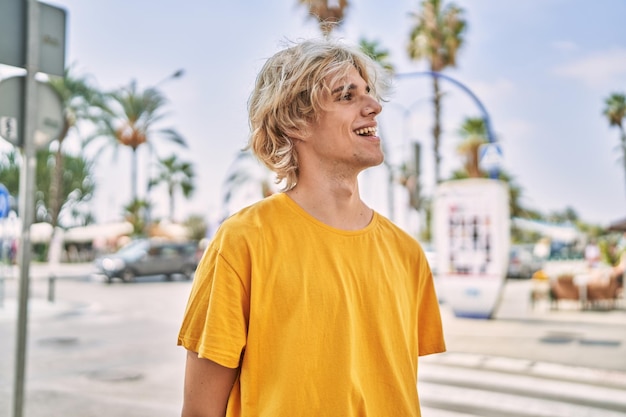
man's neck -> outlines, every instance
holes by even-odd
[[[343,230],[358,230],[364,228],[371,222],[373,212],[360,198],[358,187],[358,183],[312,184],[298,182],[295,188],[285,193],[309,214],[318,220],[332,227]]]

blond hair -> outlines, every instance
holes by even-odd
[[[370,92],[378,101],[382,100],[382,94],[389,85],[389,79],[379,65],[358,48],[342,44],[338,40],[324,39],[302,41],[277,53],[267,60],[257,77],[255,87],[248,102],[249,118],[251,133],[248,146],[261,161],[271,170],[276,173],[276,184],[284,180],[283,191],[291,189],[296,185],[298,177],[298,158],[290,132],[305,131],[323,108],[322,101],[324,94],[329,94],[332,85],[346,77],[351,68],[355,68],[370,88]]]

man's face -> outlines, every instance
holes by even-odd
[[[377,134],[377,125],[375,118],[382,109],[380,104],[369,92],[369,87],[355,68],[351,68],[347,76],[335,85],[331,85],[331,94],[323,97],[322,104],[325,110],[318,114],[318,118],[312,122],[304,139],[306,152],[312,152],[321,168],[326,167],[335,170],[337,174],[344,175],[356,174],[366,168],[381,164],[384,158],[381,147],[380,139]]]

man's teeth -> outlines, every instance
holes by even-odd
[[[359,135],[373,135],[376,133],[377,129],[374,127],[365,127],[367,128],[363,128],[355,130],[355,133]]]

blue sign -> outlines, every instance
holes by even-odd
[[[0,184],[0,218],[6,218],[8,215],[10,210],[10,206],[9,193],[6,187],[2,184]]]
[[[479,160],[479,164],[480,168],[488,172],[499,170],[502,166],[503,158],[502,150],[499,144],[495,143],[485,143],[480,146],[478,152]]]

